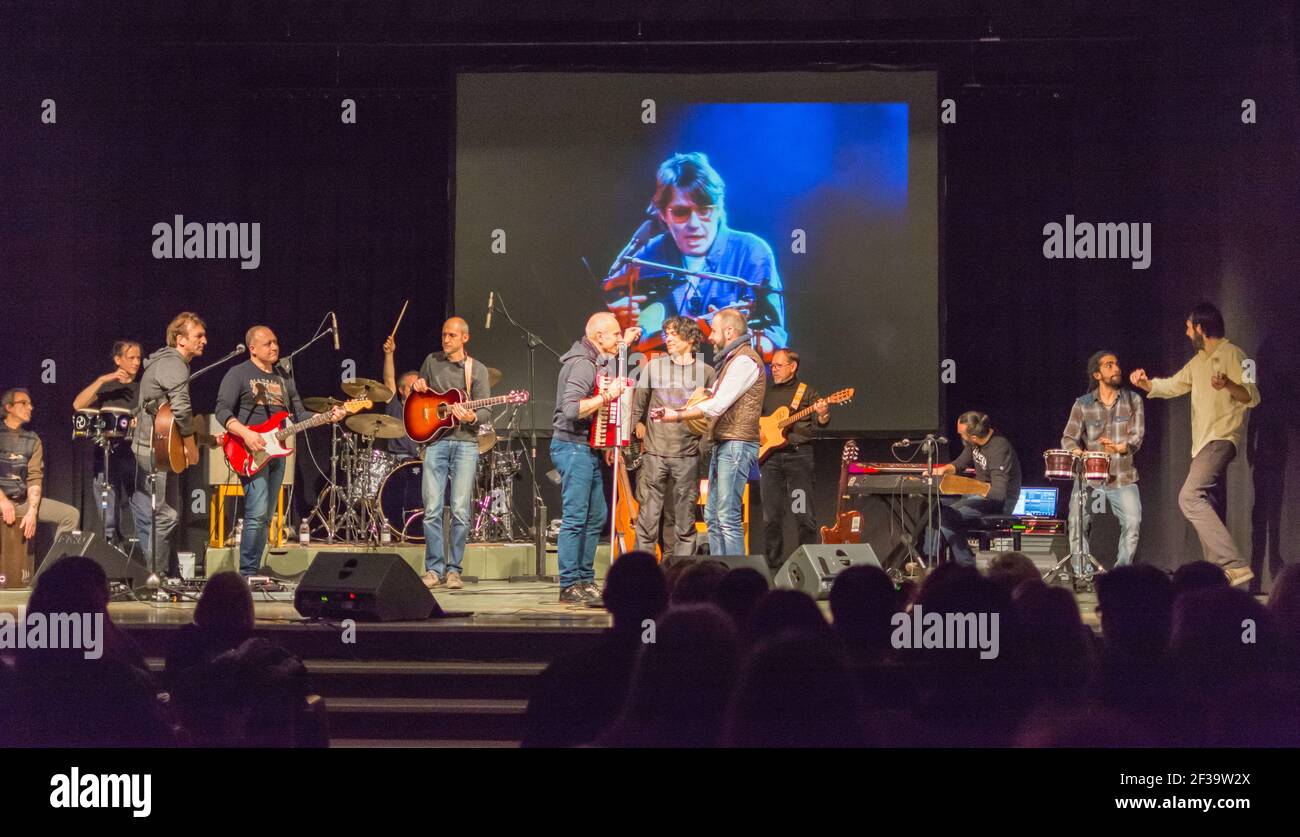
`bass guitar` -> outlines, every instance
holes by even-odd
[[[289,423],[289,414],[284,410],[249,428],[260,435],[266,446],[260,451],[250,451],[242,437],[236,434],[227,432],[219,436],[227,462],[235,473],[247,477],[255,476],[271,459],[287,457],[294,449],[286,445],[287,439],[297,433],[330,422],[332,412],[323,412],[301,422]],[[339,405],[349,414],[374,406],[370,399],[355,399]]]
[[[810,405],[791,414],[789,406],[778,407],[771,415],[759,418],[760,443],[759,458],[760,462],[765,461],[772,451],[784,447],[787,443],[786,431],[791,426],[814,412],[814,405]],[[844,388],[823,399],[829,404],[842,404],[851,400],[855,392],[854,388]]]
[[[412,390],[407,397],[404,409],[404,422],[407,435],[414,441],[421,444],[439,440],[451,432],[459,423],[452,411],[452,406],[458,404],[471,411],[501,404],[526,404],[530,396],[527,391],[517,390],[505,395],[470,401],[463,390],[453,388],[442,392],[430,390],[422,393]]]

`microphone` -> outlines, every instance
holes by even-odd
[[[891,447],[903,447],[911,445],[911,440],[907,438],[903,438],[903,439],[893,443]]]
[[[332,310],[330,314],[332,325],[333,342],[335,351],[340,351],[340,346],[336,315]]]
[[[612,264],[608,273],[610,277],[621,268],[625,261],[662,231],[661,221],[654,205],[650,204],[646,210],[647,217],[637,229],[628,243]]]
[[[485,322],[485,329],[490,329],[494,307],[494,291],[490,291]]]

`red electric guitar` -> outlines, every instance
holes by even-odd
[[[330,422],[331,412],[323,412],[301,422],[288,424],[289,414],[283,410],[259,424],[250,426],[251,430],[259,434],[265,442],[265,449],[250,453],[242,437],[228,432],[217,437],[221,442],[226,459],[232,469],[241,476],[251,477],[263,468],[270,459],[287,457],[294,449],[284,444],[288,438],[296,433]],[[374,406],[370,399],[355,399],[340,405],[349,414]]]
[[[452,431],[459,423],[452,412],[451,405],[458,404],[469,410],[509,403],[514,404],[526,403],[530,396],[527,391],[517,390],[504,395],[471,401],[467,401],[465,392],[455,388],[442,392],[430,390],[423,393],[410,391],[404,407],[404,423],[408,436],[417,443],[425,443],[438,440]]]

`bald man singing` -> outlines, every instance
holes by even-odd
[[[584,337],[576,342],[561,358],[550,450],[552,460],[561,475],[562,501],[562,522],[557,545],[560,576],[560,602],[583,605],[600,599],[594,579],[594,563],[596,546],[607,519],[607,505],[600,465],[601,453],[589,446],[589,435],[592,415],[619,396],[624,388],[617,382],[600,394],[595,393],[597,375],[616,375],[615,354],[620,340],[630,345],[640,336],[641,328],[634,327],[621,332],[616,318],[608,312],[593,314],[587,321]]]
[[[278,338],[268,326],[254,325],[245,334],[250,359],[229,369],[220,385],[215,412],[216,419],[228,432],[240,437],[251,453],[262,450],[266,442],[250,426],[260,424],[279,412],[287,411],[292,422],[308,417],[292,379],[282,376],[274,365],[281,359]],[[268,538],[269,526],[285,474],[287,457],[269,459],[258,472],[251,477],[239,476],[244,490],[243,529],[239,547],[239,573],[246,578],[259,573]],[[347,413],[340,407],[334,407],[330,421],[338,421]]]
[[[425,447],[423,456],[422,489],[426,549],[424,583],[430,590],[443,585],[452,590],[462,588],[462,563],[471,521],[473,495],[478,457],[477,430],[478,414],[457,404],[451,409],[458,423],[452,432]],[[435,391],[444,392],[453,388],[466,391],[470,401],[491,397],[487,367],[469,357],[464,349],[470,338],[468,323],[460,317],[451,317],[443,325],[441,335],[442,351],[428,354],[411,389],[417,392]],[[451,537],[449,543],[443,530],[443,515],[449,480],[451,497]]]

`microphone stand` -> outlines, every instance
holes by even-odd
[[[546,574],[546,553],[545,524],[546,508],[541,499],[537,477],[537,451],[538,447],[537,424],[535,415],[536,387],[535,353],[538,346],[543,346],[559,360],[560,354],[544,342],[541,337],[516,321],[510,313],[501,293],[497,292],[495,300],[502,310],[510,324],[520,331],[528,350],[529,400],[531,483],[533,514],[533,529],[535,556],[535,571],[533,575],[510,577],[511,582],[537,581],[546,582],[557,582],[558,578]]]

